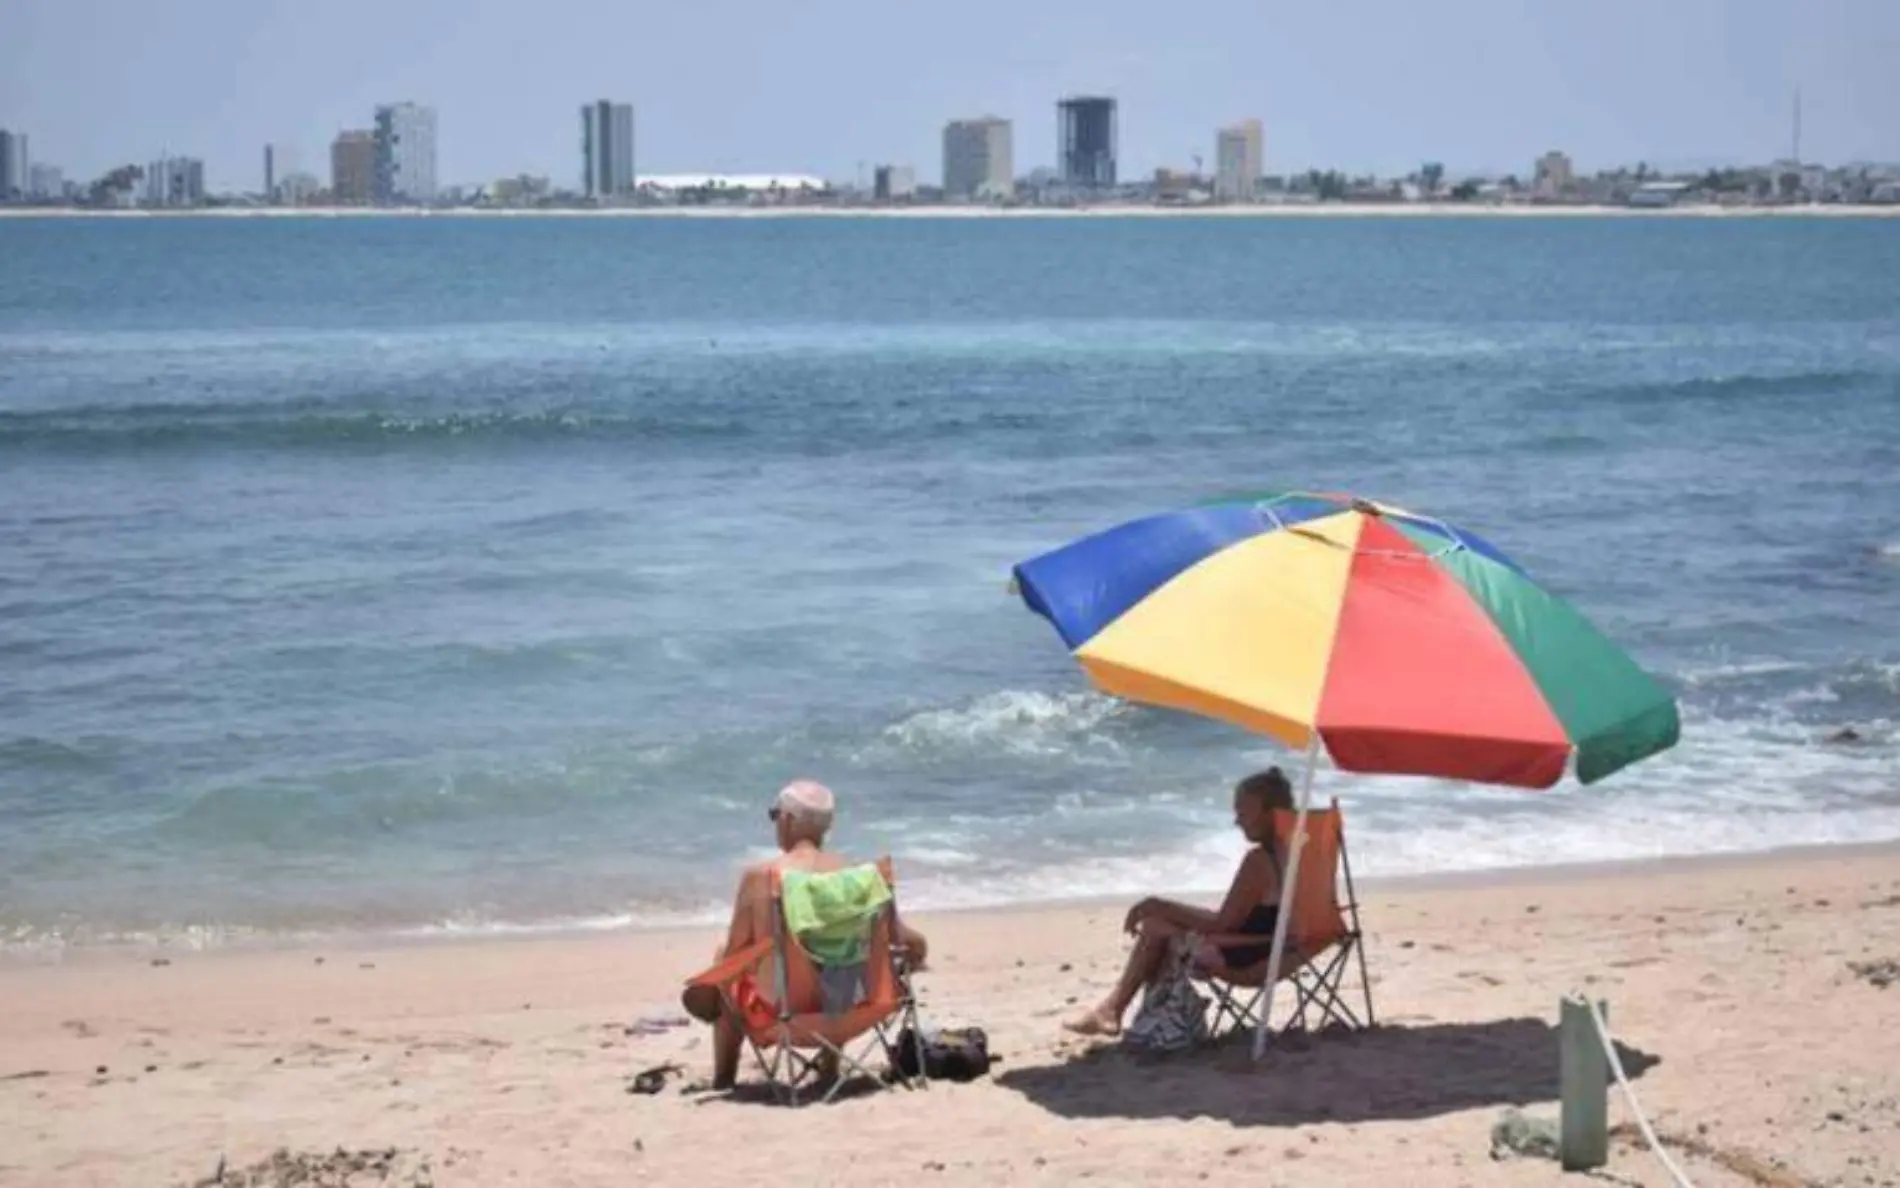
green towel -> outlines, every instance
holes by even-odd
[[[813,959],[823,966],[844,966],[865,962],[874,917],[893,897],[890,889],[876,865],[867,865],[826,873],[786,871],[782,879],[783,909],[787,927]]]

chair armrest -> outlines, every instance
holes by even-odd
[[[711,967],[687,980],[687,986],[706,985],[724,988],[750,969],[773,949],[773,941],[768,938],[754,942],[736,952],[725,956]]]

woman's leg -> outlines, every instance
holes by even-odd
[[[1115,1035],[1120,1033],[1122,1017],[1139,992],[1158,977],[1163,970],[1173,941],[1179,931],[1160,920],[1142,923],[1134,948],[1116,985],[1097,1006],[1085,1014],[1064,1023],[1066,1029],[1084,1035]]]
[[[741,1037],[738,1027],[729,1014],[723,1014],[713,1025],[713,1046],[714,1060],[713,1089],[723,1091],[733,1088],[736,1082],[741,1053]]]

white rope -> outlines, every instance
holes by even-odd
[[[1665,1149],[1645,1114],[1624,1070],[1604,1018],[1595,1002],[1587,998],[1583,998],[1611,1069],[1627,1100],[1645,1139],[1679,1188],[1695,1188]]]

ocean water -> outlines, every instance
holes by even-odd
[[[1321,793],[1345,802],[1359,871],[1379,875],[1900,837],[1900,225],[1883,220],[397,220],[0,221],[0,945],[28,949],[132,939],[201,944],[312,934],[660,923],[717,915],[736,866],[770,842],[762,808],[786,778],[811,774],[839,790],[844,848],[896,853],[914,901],[938,906],[1221,885],[1240,846],[1227,823],[1229,781],[1283,755],[1260,737],[1091,694],[1049,628],[1006,593],[1010,564],[1080,533],[1236,488],[1347,488],[1438,514],[1488,535],[1672,682],[1685,706],[1682,746],[1594,788],[1535,793],[1322,774]],[[1859,744],[1823,741],[1851,723]]]

